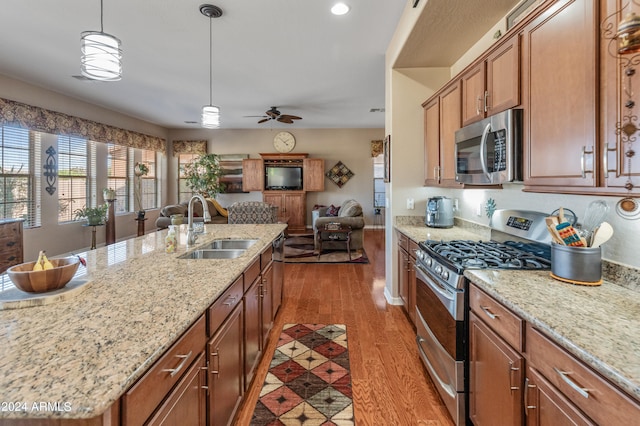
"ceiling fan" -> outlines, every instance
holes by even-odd
[[[294,120],[300,120],[303,118],[296,116],[287,114],[283,114],[278,110],[276,106],[272,106],[269,110],[266,111],[264,116],[255,116],[257,117],[261,117],[261,120],[258,121],[259,124],[266,122],[270,120],[275,120],[283,123],[292,124]]]

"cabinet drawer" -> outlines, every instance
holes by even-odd
[[[592,419],[599,424],[623,425],[635,424],[640,417],[640,405],[635,401],[597,374],[597,373],[549,339],[536,329],[528,324],[527,329],[527,347],[529,363],[534,367],[563,394]]]
[[[206,320],[203,314],[151,368],[145,375],[125,393],[122,399],[123,407],[123,426],[142,425],[156,409],[169,393],[174,386],[182,377],[192,363],[204,349],[206,344]]]
[[[523,351],[523,328],[524,324],[523,320],[510,311],[505,307],[488,295],[474,285],[471,285],[469,299],[470,303],[470,307],[478,316],[481,319],[515,349],[521,352]]]
[[[245,286],[244,291],[246,292],[254,281],[259,275],[261,271],[260,262],[260,258],[257,258],[250,266],[245,269],[244,274],[244,280]]]
[[[409,249],[409,238],[404,234],[400,232],[397,232],[398,242],[398,246],[402,248],[406,251]]]
[[[261,253],[261,270],[263,270],[271,263],[273,250],[272,246],[271,245]]]
[[[245,280],[241,275],[212,305],[209,309],[209,321],[208,336],[212,336],[237,305],[241,302],[244,291],[243,290],[243,283]]]

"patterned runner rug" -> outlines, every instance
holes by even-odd
[[[281,334],[250,425],[259,426],[309,426],[314,425],[331,426],[354,425],[351,382],[347,341],[346,326],[341,324],[324,325],[320,324],[286,324]]]

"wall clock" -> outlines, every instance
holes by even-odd
[[[278,152],[285,153],[292,151],[295,146],[295,140],[294,135],[288,132],[285,131],[277,133],[273,140],[274,147]]]

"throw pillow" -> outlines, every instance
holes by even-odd
[[[342,204],[342,208],[340,210],[340,217],[353,217],[362,215],[362,207],[357,201],[353,200],[349,200]]]
[[[338,216],[338,213],[340,208],[335,206],[332,203],[332,205],[328,207],[326,212],[326,216],[330,216],[333,217]]]
[[[161,209],[161,216],[165,217],[169,217],[172,215],[177,214],[181,214],[186,215],[187,211],[186,206],[182,205],[183,204],[179,204],[177,205],[170,205],[166,206]]]

